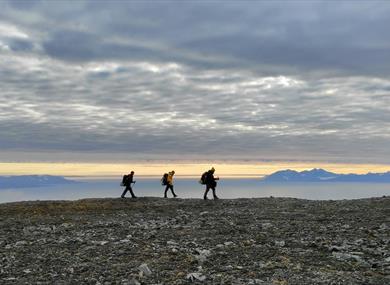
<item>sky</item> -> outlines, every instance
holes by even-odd
[[[187,162],[245,161],[249,164],[283,162],[321,164],[390,165],[390,25],[390,1],[7,1],[1,0],[0,6],[0,163],[128,163],[132,161]],[[0,168],[0,173],[10,165]]]

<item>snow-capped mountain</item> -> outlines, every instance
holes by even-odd
[[[57,185],[78,183],[78,182],[71,180],[65,178],[61,176],[41,175],[24,175],[20,176],[0,176],[0,189],[16,188],[39,187]]]
[[[338,174],[327,171],[323,169],[316,169],[308,170],[300,172],[288,169],[286,170],[278,171],[268,176],[264,177],[263,181],[268,182],[371,182],[376,183],[380,182],[385,183],[390,183],[390,172],[382,173],[355,174]]]

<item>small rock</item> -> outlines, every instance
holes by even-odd
[[[134,279],[132,279],[126,284],[131,285],[141,285],[141,283],[137,281],[137,280],[133,278]]]
[[[364,262],[360,256],[355,255],[347,253],[336,252],[332,252],[332,255],[336,258],[340,260],[354,260],[361,263],[365,263]]]
[[[152,273],[147,264],[145,263],[143,264],[141,264],[138,268],[140,271],[141,275],[150,276]]]
[[[383,223],[380,225],[380,230],[385,230],[389,229],[389,226],[387,224]]]
[[[90,243],[100,245],[102,246],[108,243],[108,241],[93,241]]]
[[[201,250],[197,249],[197,250],[199,254],[200,255],[196,255],[195,257],[198,261],[200,263],[204,263],[207,259],[207,257],[211,255],[211,251],[209,250]]]
[[[346,249],[344,246],[332,246],[328,249],[332,252],[338,252],[342,251]]]
[[[189,273],[188,275],[187,273],[186,279],[191,280],[189,281],[193,282],[197,280],[202,282],[203,281],[207,278],[206,277],[200,273]]]
[[[27,243],[27,241],[19,241],[15,243],[15,245],[16,247],[26,245]]]
[[[273,227],[272,223],[262,223],[261,225],[263,230],[264,228],[266,230],[272,227]]]

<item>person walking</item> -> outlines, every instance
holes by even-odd
[[[134,194],[133,190],[132,189],[131,184],[135,184],[137,182],[133,180],[134,172],[135,171],[131,171],[130,174],[126,175],[123,177],[122,186],[125,186],[125,188],[121,196],[121,198],[125,198],[127,191],[129,191],[132,197],[133,198],[137,198]]]
[[[175,173],[175,171],[173,170],[170,172],[169,172],[166,178],[166,186],[164,194],[164,198],[167,198],[167,193],[169,188],[170,189],[174,197],[178,197],[177,196],[174,191],[174,188],[173,177]]]
[[[204,200],[208,200],[207,195],[210,189],[213,191],[213,196],[214,200],[215,200],[219,199],[216,194],[216,189],[217,184],[216,180],[219,180],[219,177],[214,177],[215,169],[213,166],[210,170],[205,173],[205,179],[206,189],[204,195]]]

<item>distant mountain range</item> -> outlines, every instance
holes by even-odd
[[[19,188],[36,187],[40,187],[57,185],[70,184],[79,183],[79,182],[67,179],[61,176],[41,175],[24,175],[22,176],[0,176],[0,189]]]
[[[390,183],[390,172],[382,173],[371,173],[359,175],[360,174],[338,174],[327,171],[323,169],[314,169],[300,172],[288,169],[276,172],[263,178],[263,182],[361,182],[384,183]]]

